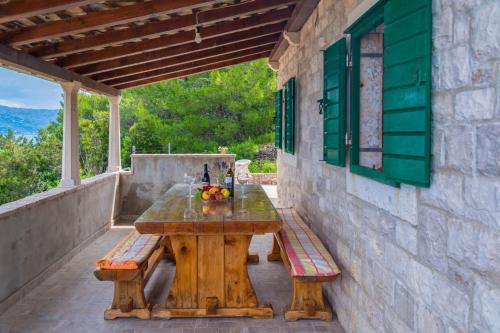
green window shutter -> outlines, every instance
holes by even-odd
[[[290,78],[285,84],[285,139],[285,152],[292,154],[294,154],[294,144],[295,136],[294,138],[295,130],[295,78]]]
[[[383,156],[384,173],[388,178],[401,182],[426,187],[430,186],[431,132],[431,69],[432,45],[431,0],[388,0],[384,7],[384,75]]]
[[[345,124],[346,108],[346,39],[343,38],[327,48],[324,53],[324,69],[323,98],[321,102],[321,107],[323,114],[323,159],[330,164],[345,167],[345,144],[346,128]]]
[[[282,90],[279,90],[275,92],[275,147],[281,149],[282,147],[282,94]]]

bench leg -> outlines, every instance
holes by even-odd
[[[108,320],[114,319],[120,317],[136,317],[140,319],[150,319],[150,310],[146,302],[144,294],[144,282],[140,273],[139,275],[132,280],[128,281],[114,281],[114,295],[111,307],[106,310],[105,309],[104,318]]]
[[[285,320],[290,321],[295,321],[299,319],[314,319],[326,321],[332,321],[332,312],[328,304],[324,299],[322,291],[322,282],[305,282],[301,281],[296,278],[292,278],[293,285],[292,298],[290,305],[287,306],[284,311]]]
[[[276,239],[276,235],[273,235],[273,246],[271,252],[268,254],[267,259],[269,262],[272,261],[282,261],[280,247]]]

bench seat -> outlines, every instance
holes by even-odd
[[[313,231],[308,227],[298,213],[292,208],[277,209],[283,223],[282,229],[274,235],[273,249],[268,256],[268,261],[283,261],[291,277],[293,286],[291,301],[284,311],[286,321],[294,321],[300,319],[332,320],[332,313],[330,307],[324,298],[322,291],[322,282],[332,281],[338,277],[341,273],[330,254]]]
[[[291,274],[292,277],[299,277],[317,279],[325,278],[325,280],[329,278],[334,279],[340,272],[333,259],[319,239],[313,232],[304,222],[294,209],[278,209],[279,214],[283,221],[283,227],[279,232],[279,236],[290,262]]]
[[[135,230],[133,230],[108,253],[103,259],[97,260],[96,265],[101,269],[138,269],[149,257],[156,248],[162,236],[145,234],[141,234]]]
[[[150,309],[145,299],[144,292],[144,288],[157,265],[161,259],[165,257],[165,250],[168,245],[168,238],[152,235],[141,235],[135,229],[123,239],[103,258],[96,261],[97,268],[94,272],[95,277],[102,281],[114,281],[114,294],[111,306],[105,310],[104,319],[114,319],[118,317],[136,317],[142,319],[150,319]]]

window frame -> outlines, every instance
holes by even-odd
[[[370,168],[359,165],[360,149],[359,150],[360,133],[360,69],[361,65],[360,48],[360,39],[371,30],[384,21],[384,6],[387,0],[381,0],[371,8],[364,14],[352,25],[345,31],[351,35],[350,44],[350,57],[352,64],[350,75],[350,132],[351,142],[349,163],[351,172],[386,184],[395,187],[399,187],[400,183],[387,177],[383,171],[374,170]]]

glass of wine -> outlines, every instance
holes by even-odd
[[[186,172],[184,175],[184,181],[189,187],[189,193],[187,197],[189,198],[193,198],[195,196],[193,195],[192,194],[192,188],[194,184],[196,178],[195,177],[195,176],[188,175]]]

